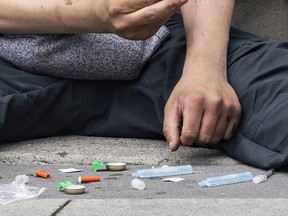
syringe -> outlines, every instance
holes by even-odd
[[[161,167],[149,169],[144,169],[138,170],[132,174],[133,177],[144,178],[162,177],[167,176],[191,174],[192,172],[192,166],[190,165],[182,165],[180,166],[175,166]]]
[[[242,182],[251,181],[253,177],[252,173],[250,172],[241,172],[243,173],[228,174],[228,175],[213,177],[208,178],[198,183],[201,187],[211,187],[225,185],[238,183]]]
[[[266,180],[267,180],[267,178],[271,176],[271,175],[275,173],[275,171],[272,167],[270,170],[268,170],[261,174],[256,176],[251,180],[256,184],[260,183]]]

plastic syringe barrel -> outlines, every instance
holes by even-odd
[[[243,173],[238,173],[221,176],[208,178],[206,180],[199,182],[199,185],[203,187],[209,187],[225,185],[237,183],[243,182],[250,181],[253,179],[253,176],[251,172],[241,172]]]
[[[162,167],[147,169],[138,170],[137,172],[133,173],[132,174],[133,177],[146,178],[158,177],[169,176],[174,176],[178,175],[191,174],[192,172],[192,166],[190,165],[184,165],[180,166],[176,166]]]

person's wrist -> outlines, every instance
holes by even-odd
[[[109,24],[109,12],[107,11],[108,7],[107,2],[109,1],[97,0],[90,0],[91,7],[89,8],[92,8],[91,13],[92,13],[91,16],[93,21],[92,22],[92,27],[96,33],[111,33],[112,31]]]
[[[101,32],[103,31],[99,31],[99,16],[96,16],[96,13],[93,8],[95,8],[95,4],[101,1],[94,0],[90,0],[88,1],[74,1],[73,0],[71,4],[64,3],[60,0],[55,10],[55,18],[58,25],[63,33],[84,33]]]
[[[197,65],[201,67],[218,69],[222,69],[226,68],[226,55],[222,55],[211,53],[199,53],[195,54],[190,54],[186,59],[186,60],[191,61],[192,64]]]
[[[198,54],[200,53],[193,55],[187,55],[184,66],[183,71],[183,75],[186,76],[190,77],[201,76],[209,77],[212,79],[222,79],[226,80],[227,78],[226,60],[226,56],[222,57],[213,55],[214,54]]]

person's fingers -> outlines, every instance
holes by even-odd
[[[199,133],[198,137],[196,141],[198,143],[209,143],[213,138],[214,133],[218,120],[218,112],[214,112],[213,110],[209,110],[204,112],[203,116]]]
[[[220,115],[219,115],[216,126],[214,132],[213,136],[212,134],[212,140],[211,138],[210,143],[217,144],[223,137],[228,124],[229,124],[230,120],[230,116],[228,115],[224,115],[225,112]]]
[[[156,3],[138,10],[128,15],[130,20],[134,22],[136,23],[134,24],[142,25],[154,23],[163,23],[163,24],[183,5],[188,1],[186,0],[163,0],[161,1]]]
[[[233,116],[228,125],[224,133],[223,139],[227,139],[225,140],[231,139],[231,138],[235,132],[239,124],[241,116],[241,111],[238,110],[234,116]]]
[[[140,0],[140,5],[135,4],[139,6],[132,5],[128,6],[131,1],[127,0],[117,4],[118,2],[110,1],[109,5],[108,13],[107,17],[109,25],[109,32],[114,33],[121,37],[128,39],[135,40],[143,40],[148,38],[152,36],[161,26],[165,24],[170,17],[184,4],[189,0],[148,0],[146,1]],[[126,2],[127,4],[124,8],[120,7],[122,5]],[[127,8],[131,7],[131,9]]]
[[[182,117],[181,117],[176,105],[172,106],[172,105],[167,104],[164,111],[164,115],[163,130],[164,135],[166,139],[169,144],[169,148],[173,151],[175,151],[179,148],[180,144],[180,132],[179,130]]]
[[[164,0],[155,4],[135,11],[127,14],[120,14],[116,14],[115,19],[111,19],[111,25],[112,29],[110,31],[116,34],[121,37],[128,39],[135,40],[143,40],[148,38],[152,36],[161,26],[165,24],[170,17],[174,14],[170,9],[166,9],[162,7]]]
[[[186,146],[190,146],[193,145],[199,134],[203,113],[203,106],[198,103],[197,104],[196,100],[194,104],[185,104],[187,105],[183,107],[183,124],[180,139],[182,144]]]
[[[138,10],[154,4],[163,0],[136,0],[138,1],[132,0],[115,0],[113,1],[117,3],[115,4],[114,2],[113,5],[114,5],[113,10],[117,12],[126,13],[126,14],[131,13]]]

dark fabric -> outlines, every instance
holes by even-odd
[[[241,103],[243,111],[241,123],[236,135],[230,141],[223,141],[218,147],[226,152],[230,156],[247,164],[266,169],[271,168],[287,168],[288,162],[288,131],[287,127],[288,123],[288,41],[268,41],[262,40],[252,35],[235,30],[231,32],[232,41],[239,40],[241,36],[245,38],[237,49],[229,53],[228,60],[229,81],[237,93]]]
[[[172,35],[152,57],[144,68],[141,77],[134,81],[123,82],[117,81],[95,81],[73,80],[34,75],[17,69],[5,61],[0,60],[0,142],[8,142],[64,134],[76,134],[96,136],[164,139],[162,131],[163,113],[164,106],[171,92],[181,76],[185,55],[185,34],[181,17],[178,13],[166,24]],[[261,168],[281,168],[288,165],[288,144],[284,142],[288,139],[288,132],[286,128],[288,124],[287,104],[288,78],[288,43],[284,41],[267,41],[232,27],[228,55],[228,75],[229,81],[239,96],[243,111],[242,121],[236,134],[230,141],[223,141],[218,145],[214,146],[224,151],[230,156],[244,163]]]
[[[144,138],[163,139],[162,129],[163,113],[163,109],[165,102],[177,81],[180,77],[185,53],[185,44],[183,27],[178,15],[167,24],[172,31],[171,37],[151,59],[145,68],[140,78],[135,81],[128,82],[112,81],[93,81],[61,79],[30,74],[3,63],[0,69],[1,82],[0,89],[7,88],[10,93],[3,95],[0,99],[1,124],[0,137],[0,142],[6,142],[62,134],[76,134],[113,137],[127,137]],[[16,87],[14,83],[19,83]]]

